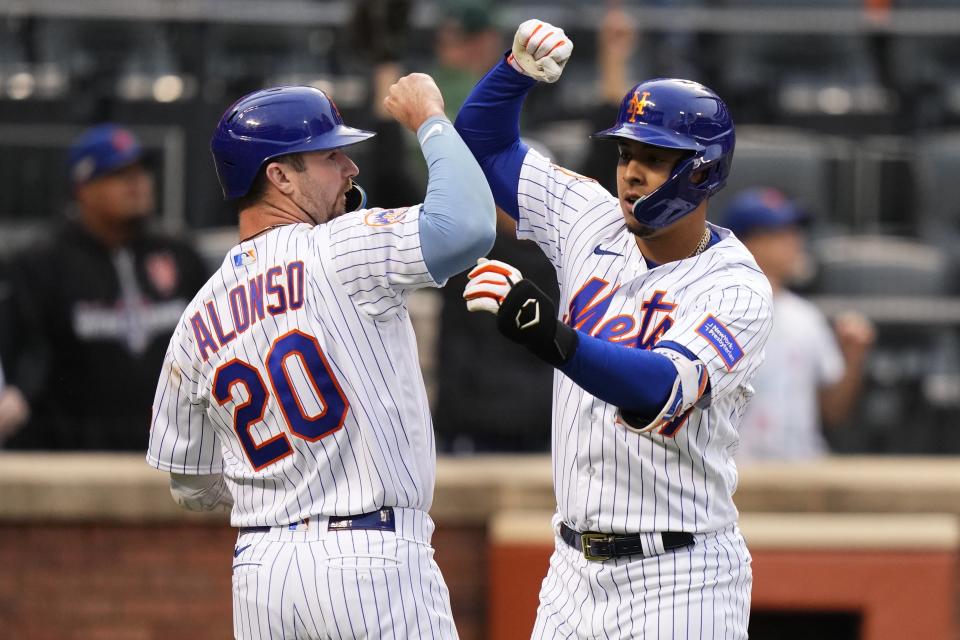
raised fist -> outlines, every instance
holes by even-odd
[[[444,102],[440,91],[431,76],[421,73],[412,73],[401,78],[389,88],[388,93],[384,101],[384,107],[398,122],[415,133],[426,120],[435,115],[444,115]]]
[[[543,21],[532,19],[521,24],[516,32],[512,48],[508,61],[515,70],[536,80],[552,83],[558,80],[572,52],[573,46],[572,42],[561,29]]]

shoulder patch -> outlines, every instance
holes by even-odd
[[[378,227],[391,225],[403,221],[409,208],[405,207],[404,208],[376,210],[369,211],[364,218],[364,223],[369,226]]]
[[[695,331],[708,341],[714,348],[725,364],[727,369],[731,370],[744,356],[744,352],[730,331],[717,319],[713,315],[709,315]]]

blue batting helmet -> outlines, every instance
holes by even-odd
[[[703,201],[723,188],[730,170],[735,143],[734,125],[728,109],[716,93],[699,83],[678,79],[654,79],[636,85],[624,97],[614,127],[593,134],[595,138],[625,138],[658,147],[689,151],[690,155],[679,162],[666,182],[650,194],[635,202],[633,212],[639,222],[654,228],[665,227],[691,212]],[[702,178],[694,180],[693,174],[701,171]]]
[[[211,148],[219,181],[226,199],[235,199],[247,194],[260,168],[268,161],[287,154],[334,149],[355,144],[370,138],[375,133],[346,126],[334,102],[323,92],[316,88],[291,86],[260,90],[243,97],[228,108],[220,119],[211,141]]]

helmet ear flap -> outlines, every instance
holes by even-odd
[[[702,188],[706,189],[707,193],[707,197],[711,197],[722,189],[726,185],[727,177],[729,173],[731,162],[731,157],[723,157],[712,163],[703,170],[703,179],[693,183]]]

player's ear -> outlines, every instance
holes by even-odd
[[[269,162],[265,169],[265,177],[275,188],[285,195],[290,195],[294,192],[295,187],[290,178],[292,171],[291,167],[279,162]]]

